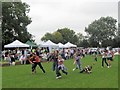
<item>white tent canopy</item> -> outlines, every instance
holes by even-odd
[[[24,47],[29,47],[29,45],[23,43],[17,40],[15,40],[15,41],[9,44],[5,45],[4,44],[4,48],[11,48]]]
[[[52,49],[53,48],[58,48],[59,46],[51,41],[49,39],[48,41],[40,45],[40,47],[49,47],[49,50],[51,53]]]
[[[42,44],[41,43],[41,47],[54,47],[52,48],[57,47],[58,47],[58,45],[49,40],[48,41]]]
[[[76,47],[78,46],[73,44],[69,42],[64,45],[66,47],[64,48]]]
[[[65,47],[62,43],[58,43],[59,48],[64,48]]]
[[[115,55],[119,55],[119,53],[117,52],[115,53],[113,54]]]

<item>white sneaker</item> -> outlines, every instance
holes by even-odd
[[[60,79],[62,76],[59,76]]]
[[[108,66],[107,66],[108,68],[110,67]]]
[[[59,79],[59,77],[56,77],[56,79]]]
[[[61,77],[62,76],[58,76],[57,78],[56,76],[56,79],[60,79]]]
[[[75,71],[75,68],[72,70]]]

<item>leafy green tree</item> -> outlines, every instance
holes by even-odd
[[[41,39],[42,41],[46,41],[49,40],[53,41],[53,35],[50,33],[46,33]]]
[[[59,29],[56,31],[60,32],[63,38],[62,43],[64,44],[68,42],[70,42],[74,44],[77,44],[78,40],[77,36],[74,31],[67,28],[62,28],[64,29]]]
[[[60,42],[64,44],[68,42],[70,42],[74,44],[77,44],[78,42],[78,38],[74,31],[67,28],[62,28],[64,29],[59,29],[53,33],[51,34],[52,33],[47,33],[40,39],[43,41],[51,40],[52,41],[55,43],[59,43]]]
[[[89,23],[88,28],[85,28],[85,32],[87,33],[89,37],[89,41],[91,45],[91,46],[95,46],[95,47],[100,45],[100,42],[102,46],[106,46],[111,45],[111,40],[115,38],[117,29],[116,24],[117,20],[111,17],[101,17],[100,19],[96,20],[90,24]]]
[[[118,31],[117,36],[120,36],[120,23],[118,23]]]
[[[56,31],[56,32],[53,33],[53,38],[54,36],[53,40],[55,44],[56,43],[62,42],[63,38],[61,34],[61,33]]]
[[[83,39],[79,45],[81,47],[88,48],[89,47],[89,43],[88,40],[84,39]]]
[[[117,47],[120,47],[120,22],[118,25],[118,33],[116,39],[117,43]]]
[[[120,47],[120,23],[118,23],[118,28],[116,37],[113,39],[113,47]]]
[[[79,41],[83,41],[84,37],[82,33],[77,33],[77,36]]]
[[[56,31],[57,32],[51,33],[47,33],[40,39],[43,41],[51,40],[52,42],[57,43],[61,42],[63,39],[61,33],[60,33]]]
[[[77,33],[78,42],[77,45],[81,47],[82,46],[82,42],[84,39],[84,37],[82,33]]]
[[[2,41],[3,45],[7,44],[15,40],[16,39],[21,40],[19,41],[25,42],[29,40],[34,40],[32,39],[33,37],[27,30],[27,25],[28,25],[32,22],[30,17],[29,17],[27,13],[29,13],[30,9],[29,7],[31,7],[28,4],[20,2],[3,2],[2,5]]]

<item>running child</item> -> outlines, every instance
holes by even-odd
[[[76,67],[72,70],[75,71],[76,69],[80,69],[80,73],[84,72],[83,71],[82,64],[81,65],[81,60],[79,59],[83,58],[78,54],[76,54],[74,55],[75,61],[74,59],[74,64],[76,64]]]
[[[61,78],[61,75],[60,70],[65,74],[67,75],[68,74],[67,69],[64,65],[64,63],[63,65],[64,59],[62,59],[62,58],[59,54],[58,59],[58,72],[56,73],[57,75],[56,79]]]
[[[93,65],[95,65],[97,61],[97,51],[93,53],[94,60]]]
[[[43,72],[44,74],[45,72],[45,71],[41,63],[41,60],[38,55],[34,54],[32,54],[29,60],[29,61],[32,65],[32,73],[33,75],[36,71],[36,67],[38,64],[40,68]]]
[[[109,67],[111,67],[112,55],[112,51],[110,50],[108,50],[107,54],[107,58]]]

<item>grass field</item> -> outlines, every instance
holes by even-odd
[[[52,62],[48,63],[42,63],[43,66],[46,71],[46,72],[44,75],[37,65],[37,73],[33,75],[31,73],[31,65],[20,65],[7,67],[3,67],[2,70],[2,88],[118,88],[118,56],[115,57],[114,61],[110,62],[112,63],[112,67],[107,69],[106,64],[104,68],[101,68],[101,60],[99,56],[97,63],[94,66],[93,63],[93,57],[89,56],[87,56],[81,60],[82,64],[82,67],[84,67],[89,64],[93,66],[92,72],[91,74],[79,73],[79,70],[73,71],[71,70],[76,66],[74,65],[73,64],[73,60],[66,60],[64,63],[65,65],[68,69],[68,75],[66,75],[61,72],[62,74],[62,78],[58,80],[58,79],[56,80],[55,76],[56,76],[55,72],[51,70],[52,64]]]
[[[2,89],[2,77],[1,79],[2,75],[2,68],[0,66],[0,89]]]

